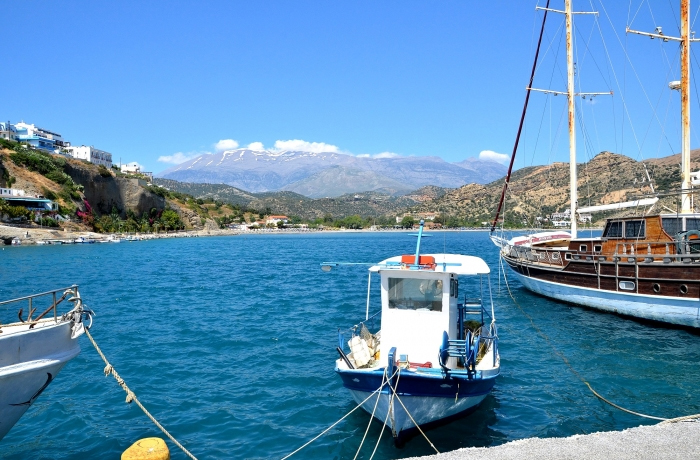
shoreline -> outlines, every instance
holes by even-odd
[[[275,235],[321,233],[375,233],[398,232],[414,232],[414,229],[378,229],[374,230],[366,229],[270,229],[266,228],[257,230],[211,229],[191,230],[154,233],[99,233],[88,231],[71,231],[59,228],[36,228],[16,227],[0,223],[0,241],[10,241],[14,238],[20,239],[21,245],[39,245],[60,241],[64,244],[69,244],[77,238],[84,238],[97,241],[106,240],[111,234],[123,239],[129,236],[135,236],[143,240],[152,239],[196,237],[254,235]],[[458,229],[432,229],[427,232],[488,232],[490,228],[462,228]],[[515,232],[544,231],[540,229],[515,229],[505,231],[510,233]],[[602,230],[601,228],[585,229],[586,230]]]

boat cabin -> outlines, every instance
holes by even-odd
[[[581,238],[570,240],[568,249],[572,253],[597,255],[601,254],[630,255],[671,255],[693,253],[700,253],[700,241],[692,244],[693,240],[700,238],[700,214],[681,215],[673,214],[608,219],[602,234],[601,238]]]
[[[381,281],[381,338],[379,354],[382,358],[388,356],[391,348],[396,346],[396,354],[408,362],[422,364],[430,363],[432,367],[439,367],[438,358],[438,351],[442,345],[443,333],[447,332],[450,338],[460,338],[459,309],[460,286],[458,276],[463,275],[476,277],[473,283],[470,283],[468,297],[481,308],[481,287],[489,282],[481,283],[480,277],[484,275],[488,276],[490,270],[482,259],[470,256],[449,254],[420,255],[419,264],[413,264],[414,256],[402,256],[390,258],[370,268],[370,272],[379,273]],[[461,292],[463,300],[466,296]]]

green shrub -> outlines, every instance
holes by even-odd
[[[41,226],[50,227],[59,227],[58,221],[50,217],[41,217],[38,222]]]
[[[51,200],[56,200],[58,197],[58,195],[54,192],[45,187],[42,187],[42,192],[43,196]]]
[[[98,168],[99,175],[106,178],[107,177],[112,177],[112,176],[109,170],[103,165],[99,165]]]

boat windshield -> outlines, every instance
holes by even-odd
[[[441,280],[420,279],[406,278],[388,278],[389,290],[388,294],[389,308],[419,310],[442,311],[442,302],[443,284]]]

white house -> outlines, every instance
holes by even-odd
[[[140,165],[136,162],[129,162],[131,163],[122,164],[120,168],[121,172],[123,173],[132,174],[136,174],[141,173],[141,165]]]
[[[29,124],[21,122],[14,125],[16,140],[26,143],[35,148],[47,151],[53,153],[59,149],[70,145],[70,143],[63,140],[62,136],[60,134],[44,129],[38,127],[33,124]]]
[[[84,146],[71,146],[61,149],[61,153],[65,154],[74,158],[84,160],[99,165],[103,165],[108,168],[112,168],[112,154],[95,148],[92,146]]]
[[[0,138],[9,140],[13,141],[17,141],[17,135],[16,128],[9,122],[0,122]]]
[[[285,225],[288,221],[288,217],[283,215],[271,215],[266,219],[265,224],[268,225],[277,225],[279,222],[283,222]]]

